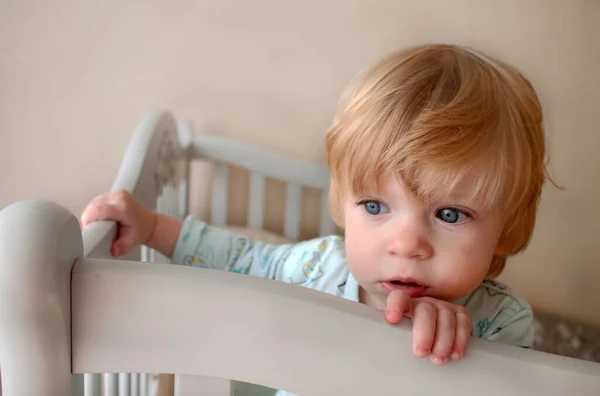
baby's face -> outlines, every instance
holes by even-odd
[[[344,204],[345,242],[348,266],[353,275],[361,286],[361,301],[383,309],[387,296],[392,290],[402,289],[414,297],[428,296],[447,301],[454,301],[473,291],[485,277],[498,244],[503,225],[500,216],[494,212],[485,213],[479,212],[475,202],[470,202],[459,192],[453,196],[436,202],[428,208],[422,205],[407,191],[402,182],[389,176],[383,185],[382,193],[369,192],[358,197],[348,192]],[[469,186],[460,186],[464,192],[469,192]]]

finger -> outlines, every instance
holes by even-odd
[[[111,254],[116,257],[127,254],[136,244],[136,235],[132,227],[124,226],[120,226],[118,232],[117,237],[113,243],[111,249]]]
[[[386,316],[387,320],[391,323],[397,323],[401,321],[403,315],[411,310],[412,306],[412,299],[407,293],[400,290],[396,290],[391,292],[388,296],[386,304]]]
[[[470,314],[464,310],[459,310],[456,314],[456,334],[454,342],[453,351],[451,357],[454,360],[460,360],[464,355],[466,351],[469,339],[470,339],[472,330],[472,320]]]
[[[100,221],[115,221],[117,222],[125,220],[124,211],[117,205],[108,203],[102,199],[91,203],[90,203],[82,215],[81,220],[83,227],[85,227],[93,222]]]
[[[104,205],[107,205],[109,200],[109,193],[104,193],[93,198],[86,206],[80,216],[80,219],[83,227],[84,227],[95,221],[99,221],[98,220],[97,208]]]
[[[84,228],[92,222],[93,222],[93,218],[91,214],[94,210],[95,206],[101,201],[103,196],[97,196],[88,203],[80,216],[80,220],[83,228]]]
[[[430,355],[435,335],[437,323],[437,307],[429,302],[420,302],[414,306],[413,319],[413,352],[420,357],[425,357]]]
[[[446,307],[438,307],[437,324],[434,343],[432,350],[432,361],[434,364],[438,365],[445,364],[452,351],[454,344],[456,332],[456,319],[454,311]]]

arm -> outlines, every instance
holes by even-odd
[[[139,244],[143,244],[160,252],[174,263],[219,269],[277,279],[285,277],[286,271],[281,270],[289,255],[282,255],[284,251],[292,250],[291,245],[282,248],[259,242],[251,242],[247,238],[216,227],[212,227],[190,216],[184,221],[151,211],[140,203],[128,191],[112,191],[94,198],[87,206],[81,216],[82,227],[96,221],[116,221],[118,226],[118,231],[110,252],[115,256],[123,255]],[[259,264],[253,266],[254,261]]]
[[[227,271],[275,279],[277,278],[276,271],[285,260],[286,255],[281,254],[286,250],[290,250],[292,245],[277,246],[257,241],[252,241],[247,237],[218,227],[212,226],[189,215],[180,228],[171,259],[172,263]]]
[[[150,236],[146,242],[145,245],[158,251],[165,256],[171,259],[183,224],[182,220],[157,213],[153,213],[154,220]]]

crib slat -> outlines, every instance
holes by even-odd
[[[166,185],[164,189],[164,193],[163,198],[164,198],[163,209],[163,213],[169,216],[171,215],[170,210],[171,206],[171,202],[170,185]]]
[[[85,396],[84,381],[84,375],[82,374],[72,374],[71,379],[71,396]],[[2,395],[2,389],[0,385],[0,395]]]
[[[320,236],[327,236],[333,234],[335,230],[335,225],[329,213],[328,204],[328,196],[327,191],[324,191],[322,195],[321,201],[320,224]]]
[[[179,213],[179,211],[178,190],[176,186],[172,185],[171,187],[170,185],[170,216],[174,217],[178,217]]]
[[[212,196],[211,209],[211,221],[213,225],[220,226],[225,225],[227,220],[228,192],[228,168],[226,164],[216,163],[214,171],[214,175]]]
[[[119,391],[118,395],[121,396],[130,396],[130,374],[126,373],[119,373],[118,376],[118,385]]]
[[[139,392],[140,396],[148,396],[148,374],[144,373],[140,373],[139,376]]]
[[[299,184],[288,183],[287,186],[284,231],[285,236],[293,240],[298,240],[299,235],[301,208],[301,198],[302,188]]]
[[[84,374],[84,396],[101,396],[101,374]]]
[[[171,198],[172,198],[169,185],[168,185],[166,186],[165,187],[164,194],[163,213],[169,216],[171,215]]]
[[[200,376],[184,375],[176,375],[175,377],[174,396],[195,396],[200,395],[223,396],[231,396],[234,394],[233,389],[233,382],[225,379]]]
[[[174,217],[178,217],[178,206],[179,208],[178,198],[177,187],[173,185],[171,185],[169,189],[169,216]]]
[[[149,250],[150,250],[146,245],[142,245],[140,251],[140,261],[144,262],[148,262],[149,260]]]
[[[104,396],[117,396],[118,388],[118,378],[117,374],[109,373],[111,374],[103,374],[103,384]]]
[[[188,211],[189,178],[190,172],[190,163],[188,155],[190,146],[194,135],[194,128],[190,121],[180,120],[178,123],[178,135],[179,143],[183,151],[184,165],[182,178],[179,184],[178,216],[183,219],[187,215]]]
[[[131,374],[130,385],[130,395],[133,396],[140,396],[139,389],[139,374],[137,373],[133,373]]]
[[[248,214],[248,227],[255,229],[262,229],[264,220],[265,185],[266,181],[265,177],[255,172],[251,172],[250,179]]]
[[[188,205],[189,183],[188,177],[187,173],[179,186],[178,213],[178,218],[183,219],[188,215]]]

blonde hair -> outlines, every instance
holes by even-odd
[[[486,210],[497,210],[504,216],[505,224],[498,246],[502,246],[502,255],[493,257],[488,276],[495,277],[504,269],[506,256],[518,253],[528,246],[534,227],[537,207],[543,184],[547,176],[545,165],[545,143],[541,106],[532,84],[514,68],[494,58],[461,46],[436,44],[418,46],[391,53],[373,66],[357,81],[341,103],[337,114],[325,137],[332,182],[329,198],[330,211],[337,224],[343,227],[343,195],[349,188],[356,196],[370,188],[378,189],[382,178],[388,173],[400,177],[410,191],[425,204],[450,192],[475,170],[478,177],[474,182],[472,196]]]

